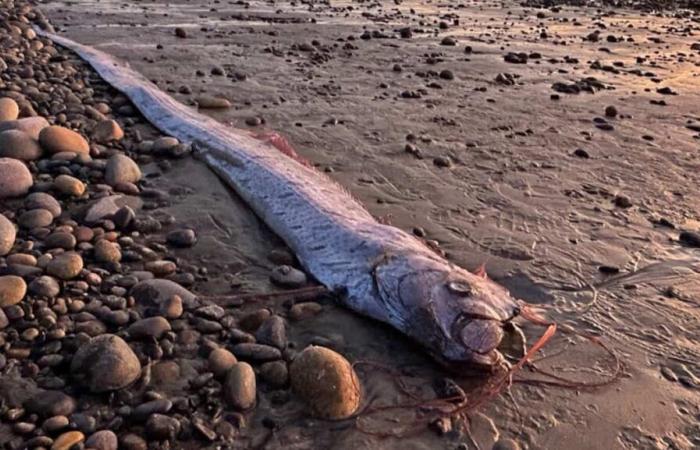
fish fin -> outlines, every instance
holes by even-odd
[[[310,162],[299,155],[288,141],[281,135],[275,132],[264,132],[262,133],[254,133],[253,137],[264,142],[268,143],[285,155],[307,167],[311,167]]]
[[[485,263],[482,263],[474,272],[474,274],[485,279],[488,278],[485,267]]]

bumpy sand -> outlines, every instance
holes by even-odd
[[[544,305],[557,322],[600,335],[624,358],[626,375],[613,386],[585,392],[518,384],[472,416],[472,442],[427,431],[403,440],[376,440],[348,424],[336,425],[306,419],[297,402],[278,408],[263,402],[252,423],[270,415],[282,425],[265,448],[454,448],[461,442],[487,450],[499,436],[515,438],[527,449],[688,449],[700,447],[700,295],[699,250],[678,243],[680,229],[698,230],[700,95],[699,16],[642,14],[638,11],[586,8],[537,9],[495,2],[330,2],[326,4],[275,2],[101,2],[49,2],[41,7],[67,36],[123,58],[186,104],[203,92],[227,97],[235,107],[211,115],[245,129],[248,117],[264,117],[263,128],[282,132],[302,154],[361,199],[371,212],[408,231],[419,226],[446,251],[450,259],[471,269],[485,262],[489,274],[526,300]],[[188,186],[198,193],[174,207],[208,237],[198,251],[218,265],[209,278],[212,292],[226,292],[234,271],[246,286],[261,286],[267,252],[275,240],[238,200],[233,199],[201,165],[182,161],[164,182]],[[442,374],[420,350],[389,329],[332,307],[323,314],[291,329],[300,343],[328,339],[350,359],[380,361],[391,367],[412,367],[409,383],[429,395],[431,382]],[[552,357],[538,364],[569,378],[592,380],[605,375],[609,364],[598,349],[560,335],[544,351]],[[360,370],[368,397],[375,403],[406,401],[382,370]],[[595,76],[594,93],[559,93],[560,100],[551,100],[553,82],[571,83]],[[367,428],[389,430],[403,426],[380,417],[364,419]],[[503,61],[508,52],[530,54],[526,65]],[[498,74],[512,74],[512,86],[495,81]],[[541,329],[525,325],[526,333],[532,343]],[[399,29],[411,26],[413,37],[401,39]],[[618,110],[617,118],[604,118],[610,104]],[[439,167],[433,159],[449,158],[452,167]],[[176,38],[175,26],[187,30],[187,39]],[[214,65],[225,69],[226,76],[210,75]],[[456,39],[456,46],[440,45],[446,35]],[[439,77],[443,69],[453,72],[453,80]],[[583,40],[598,29],[599,41]],[[190,87],[192,95],[178,94],[182,85]],[[422,156],[404,150],[409,142]],[[670,87],[671,96],[656,92]],[[582,148],[590,158],[574,154]]]

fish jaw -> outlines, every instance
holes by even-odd
[[[504,335],[503,324],[518,314],[518,305],[506,289],[487,278],[470,273],[466,270],[429,255],[412,254],[389,258],[375,269],[374,278],[378,296],[387,315],[383,320],[391,324],[424,346],[441,363],[448,366],[469,366],[481,369],[491,370],[503,362],[503,358],[497,349]]]

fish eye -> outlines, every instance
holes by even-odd
[[[466,283],[458,281],[452,281],[447,283],[447,288],[452,292],[460,295],[465,296],[471,295],[472,291],[470,286]]]

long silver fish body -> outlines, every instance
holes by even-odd
[[[365,208],[341,187],[323,174],[283,154],[271,145],[254,138],[244,131],[228,127],[176,101],[144,77],[105,53],[57,35],[38,30],[39,34],[75,52],[95,69],[104,80],[129,98],[147,120],[164,133],[186,142],[196,143],[202,158],[294,252],[305,269],[323,285],[339,294],[340,301],[348,308],[394,327],[424,346],[435,357],[443,363],[492,367],[502,360],[497,348],[503,336],[503,323],[518,314],[518,305],[505,289],[489,279],[454,265],[438,255],[417,238],[397,228],[377,222]]]

